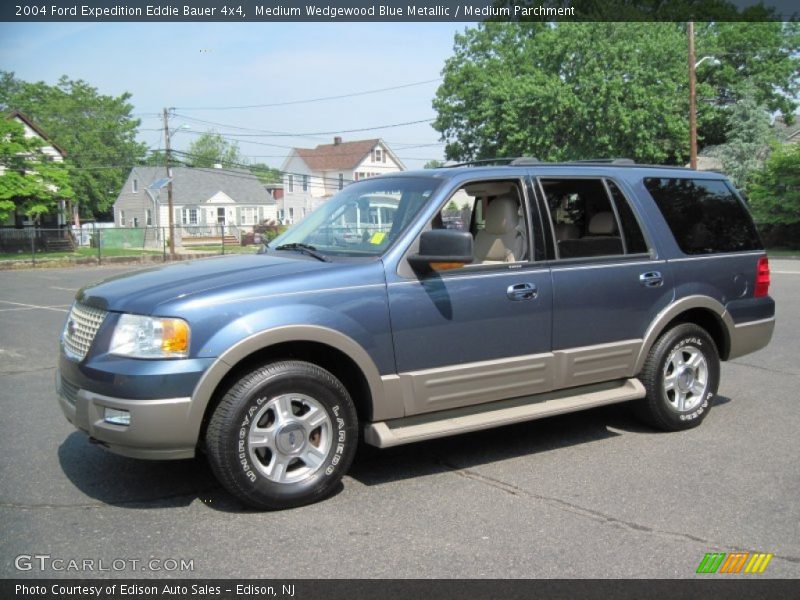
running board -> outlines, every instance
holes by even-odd
[[[609,404],[644,398],[646,390],[638,379],[633,378],[600,384],[585,386],[531,396],[494,402],[484,405],[478,405],[368,424],[363,435],[366,443],[381,448],[389,447],[543,418]]]

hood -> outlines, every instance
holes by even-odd
[[[159,305],[178,299],[188,298],[222,287],[233,288],[257,283],[261,284],[275,278],[288,277],[310,272],[337,269],[342,263],[328,263],[300,258],[291,258],[255,254],[251,255],[234,255],[174,263],[151,269],[124,274],[85,287],[78,292],[77,298],[80,302],[109,311],[155,314]]]

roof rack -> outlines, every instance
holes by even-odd
[[[623,165],[634,165],[638,164],[632,159],[628,158],[598,158],[594,159],[581,159],[569,161],[565,161],[568,163],[589,164],[600,164]]]
[[[513,161],[518,160],[514,158],[502,158],[478,159],[450,165],[446,165],[441,168],[455,168],[459,167],[480,165],[503,164],[501,165],[509,164],[513,164]]]
[[[519,157],[512,160],[509,164],[512,166],[519,166],[532,165],[540,163],[539,159],[532,157]]]

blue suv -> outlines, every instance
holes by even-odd
[[[355,182],[257,253],[180,263],[118,277],[80,290],[63,329],[57,384],[61,407],[69,421],[111,452],[146,459],[179,459],[205,452],[216,476],[229,491],[252,507],[277,509],[313,502],[331,493],[350,466],[359,440],[381,448],[627,401],[645,421],[665,431],[696,427],[709,414],[720,381],[720,363],[763,348],[773,335],[775,306],[770,296],[768,260],[743,199],[722,175],[676,168],[643,166],[620,160],[553,164],[518,158],[508,163],[399,173]]]

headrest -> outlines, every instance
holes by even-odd
[[[591,235],[614,235],[616,232],[616,227],[613,214],[611,211],[597,212],[591,219],[588,226],[588,233]]]
[[[488,233],[495,235],[503,235],[512,231],[517,227],[519,218],[519,205],[516,199],[510,196],[502,196],[495,199],[489,203],[486,216],[485,229]]]

